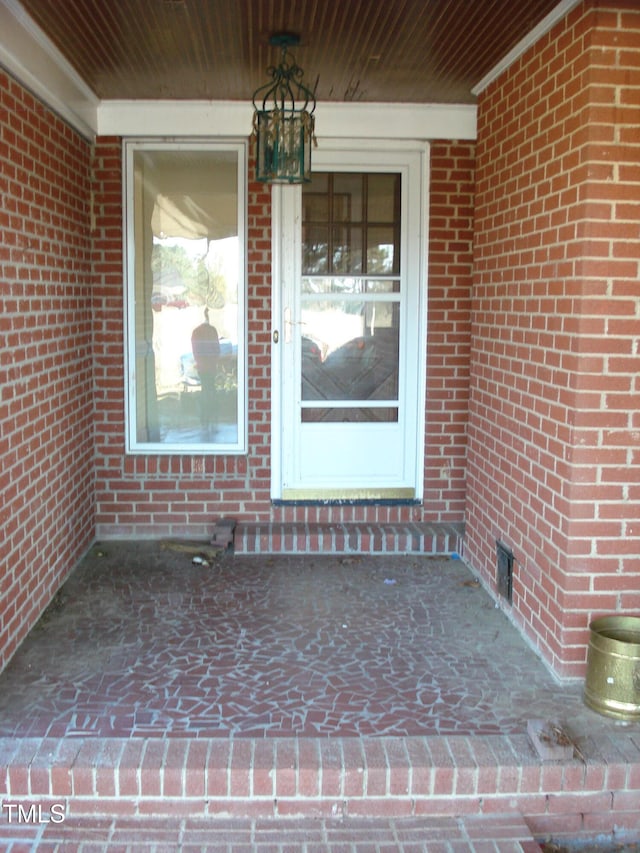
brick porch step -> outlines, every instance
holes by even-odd
[[[632,730],[604,738],[602,744],[590,741],[588,755],[561,761],[541,762],[526,735],[347,738],[83,738],[0,738],[0,792],[3,805],[0,816],[2,834],[16,829],[16,822],[8,824],[8,804],[22,805],[23,813],[39,806],[37,823],[54,832],[52,816],[62,812],[71,823],[96,818],[130,827],[137,821],[207,821],[234,820],[294,821],[414,820],[429,828],[438,825],[437,819],[456,819],[470,840],[477,830],[479,840],[503,830],[502,839],[528,843],[534,838],[610,835],[640,838],[640,761]]]
[[[371,853],[372,849],[406,853],[448,851],[483,853],[539,853],[541,848],[532,837],[526,822],[519,814],[462,818],[448,817],[384,819],[376,818],[291,818],[287,819],[185,818],[122,817],[106,819],[102,817],[69,817],[62,823],[49,823],[45,826],[13,823],[10,827],[0,824],[0,842],[4,849],[27,850],[38,850],[39,842],[49,851],[57,844],[65,849],[120,850],[131,845],[135,849],[180,850],[257,853],[310,850],[332,853]]]
[[[424,524],[412,523],[380,525],[361,523],[337,524],[289,523],[255,523],[239,522],[235,529],[234,548],[237,554],[287,554],[316,553],[339,554],[359,553],[372,554],[378,553],[446,555],[462,553],[463,524]]]

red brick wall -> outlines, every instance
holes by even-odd
[[[93,416],[91,346],[89,193],[90,145],[0,70],[0,356],[0,529],[0,666],[1,670],[92,539],[94,512],[92,465],[93,449]]]
[[[437,514],[440,521],[459,521],[464,515],[466,487],[466,454],[469,396],[471,295],[473,274],[473,231],[475,176],[475,143],[434,142],[431,147],[427,364],[427,429],[425,479],[425,508]]]
[[[121,156],[119,139],[99,139],[96,152],[95,190],[96,233],[94,243],[96,314],[100,332],[96,337],[97,471],[97,533],[104,537],[179,535],[198,536],[210,534],[214,518],[223,514],[246,520],[363,521],[381,522],[413,520],[462,521],[464,510],[464,450],[468,387],[469,322],[472,254],[473,144],[441,143],[433,145],[431,187],[432,225],[430,236],[429,347],[426,471],[426,498],[423,506],[272,507],[270,500],[271,231],[270,192],[255,181],[249,184],[249,279],[248,283],[249,395],[249,450],[247,456],[126,456],[124,452],[123,301],[121,212]]]
[[[96,144],[94,179],[96,234],[94,241],[95,294],[100,296],[96,309],[102,333],[96,337],[96,429],[97,527],[99,537],[122,537],[167,535],[196,537],[210,535],[215,518],[223,514],[241,518],[263,517],[269,513],[269,440],[270,418],[269,400],[270,306],[270,218],[265,214],[270,196],[261,184],[250,185],[248,217],[249,233],[249,362],[252,366],[249,378],[249,452],[247,456],[164,455],[160,456],[125,455],[123,282],[122,177],[121,140],[103,137]]]
[[[560,675],[583,674],[590,619],[603,613],[640,610],[640,243],[640,88],[640,9],[624,2],[583,2],[483,93],[479,105],[472,362],[466,555],[471,564],[494,582],[496,537],[512,548],[515,558],[513,614]]]

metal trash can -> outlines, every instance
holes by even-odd
[[[628,720],[640,720],[640,618],[629,616],[607,616],[596,619],[589,625],[590,631],[584,697],[585,703],[594,710],[602,714]]]

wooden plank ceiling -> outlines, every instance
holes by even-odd
[[[267,81],[266,68],[279,60],[279,50],[269,45],[270,34],[283,30],[299,33],[301,41],[294,54],[310,89],[317,85],[317,100],[424,103],[474,103],[471,90],[530,30],[556,6],[559,0],[286,0],[92,0],[21,0],[22,5],[100,99],[185,99],[248,100],[256,88]]]

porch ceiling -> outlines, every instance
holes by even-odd
[[[474,104],[473,87],[558,5],[558,0],[420,0],[219,0],[80,0],[22,0],[22,5],[99,99],[202,99],[246,101],[266,79],[265,69],[278,58],[277,50],[269,45],[270,33],[286,30],[300,33],[301,43],[294,54],[305,71],[305,81],[312,89],[317,80],[317,98],[322,101],[340,101]]]

